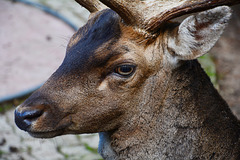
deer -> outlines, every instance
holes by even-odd
[[[205,54],[212,48],[223,32],[231,16],[231,10],[229,6],[239,4],[240,0],[176,0],[172,1],[158,0],[137,0],[133,1],[127,0],[75,0],[91,13],[86,24],[75,33],[70,40],[66,50],[66,55],[62,63],[44,84],[20,105],[15,109],[15,123],[22,130],[37,138],[49,138],[69,134],[99,133],[99,144],[98,151],[103,158],[107,160],[167,159],[171,160],[192,159],[218,159],[235,160],[240,159],[240,122],[233,114],[225,101],[215,88],[197,60],[197,58]],[[175,22],[174,18],[190,14],[181,22]]]

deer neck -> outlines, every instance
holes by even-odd
[[[188,62],[172,72],[169,81],[156,82],[157,87],[151,89],[153,93],[147,99],[159,99],[157,103],[149,101],[144,103],[140,108],[138,115],[131,115],[132,119],[126,124],[112,132],[108,132],[100,133],[99,153],[106,159],[165,159],[169,158],[180,159],[208,159],[220,157],[230,159],[233,153],[234,148],[240,150],[239,139],[239,124],[237,120],[233,115],[225,102],[214,88],[209,79],[200,66],[197,61]],[[219,153],[229,153],[229,155],[223,155]],[[230,127],[234,129],[229,130]]]

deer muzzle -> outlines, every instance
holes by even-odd
[[[44,107],[40,105],[38,106],[31,107],[27,107],[19,106],[15,111],[15,122],[17,126],[21,129],[25,131],[27,131],[31,130],[31,127],[34,123],[36,121],[42,116],[44,112],[43,108]]]

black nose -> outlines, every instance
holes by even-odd
[[[43,114],[43,110],[37,109],[30,109],[29,107],[29,110],[25,110],[21,112],[19,112],[17,108],[15,111],[15,122],[17,126],[21,129],[25,131],[29,131],[28,130],[31,126],[31,124]]]

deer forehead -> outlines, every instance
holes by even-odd
[[[117,36],[118,34],[118,38],[120,33],[119,25],[119,16],[113,11],[109,9],[107,9],[96,13],[93,17],[88,20],[86,24],[77,31],[72,37],[68,45],[68,49],[69,49],[80,42],[78,41],[89,40],[86,42],[95,42],[95,43],[99,40],[103,40],[101,41],[107,40],[113,38],[113,36]]]
[[[65,63],[72,64],[72,66],[78,65],[78,67],[85,68],[88,66],[96,65],[102,62],[97,59],[99,52],[100,47],[102,49],[107,50],[117,42],[121,34],[121,32],[119,26],[119,18],[117,14],[111,10],[104,10],[94,17],[88,21],[88,23],[77,31],[70,40],[69,44],[68,45],[66,56],[64,60],[63,64]],[[101,54],[106,54],[102,52]]]
[[[143,45],[139,44],[136,40],[143,38],[138,34],[130,27],[124,26],[121,22],[120,17],[113,11],[108,9],[100,12],[88,21],[88,23],[77,31],[70,40],[67,50],[66,56],[60,68],[65,68],[64,70],[80,69],[84,71],[89,71],[90,68],[100,67],[105,65],[108,63],[112,63],[116,60],[122,60],[124,63],[124,60],[135,60],[138,62],[142,63],[146,57],[142,55],[145,50]]]

